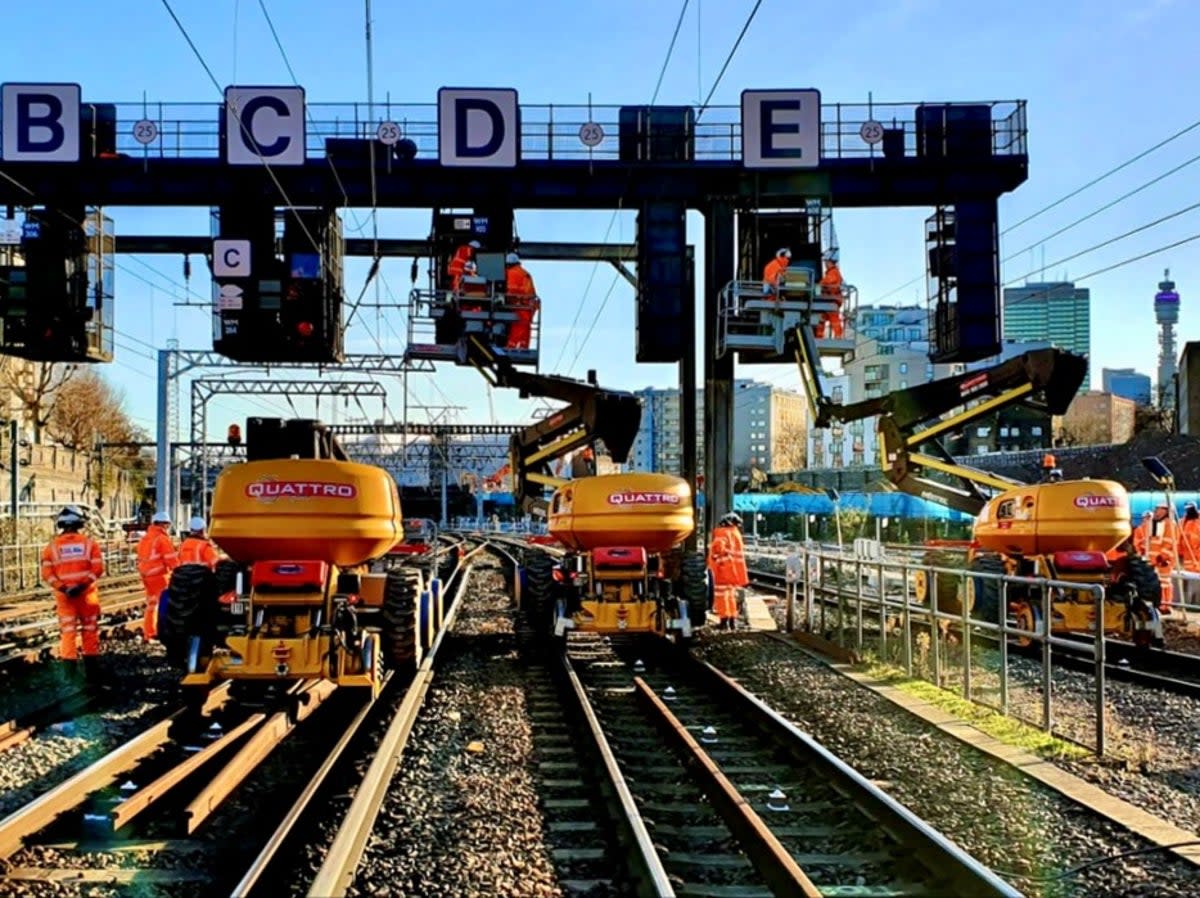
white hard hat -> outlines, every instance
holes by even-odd
[[[520,260],[519,256],[515,253],[510,252],[506,255],[505,264],[518,264]]]
[[[473,248],[477,249],[481,248],[481,243],[476,240],[471,240],[468,245]]]
[[[205,530],[206,526],[204,518],[199,516],[195,516],[190,519],[189,528],[191,532],[202,532]]]
[[[787,248],[780,248],[775,255],[778,257],[782,257],[790,259],[792,256],[791,250]]]
[[[77,506],[71,505],[63,508],[57,518],[55,523],[59,526],[81,526],[84,522],[84,518],[81,511]]]
[[[160,523],[169,524],[171,520],[169,515],[165,512],[158,512],[152,516],[152,523]]]

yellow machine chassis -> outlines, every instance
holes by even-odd
[[[382,678],[381,656],[382,646],[381,636],[375,629],[360,630],[360,643],[356,652],[349,652],[340,646],[336,647],[336,669],[330,669],[330,655],[336,636],[325,634],[289,636],[243,634],[225,636],[224,646],[216,646],[203,669],[185,674],[183,686],[204,686],[227,680],[255,680],[328,679],[343,687],[368,688],[378,696]],[[330,591],[338,576],[338,570],[331,567],[326,595],[277,593],[239,598],[247,604],[246,623],[251,621],[257,608],[278,616],[307,614],[318,607],[329,613],[333,603]],[[359,608],[378,608],[382,606],[386,572],[368,572],[361,566],[349,569],[360,576]],[[423,633],[427,645],[432,633]],[[430,617],[429,629],[437,625]]]
[[[232,636],[226,637],[226,646],[215,650],[204,670],[187,674],[182,681],[184,686],[203,686],[230,679],[274,681],[297,679],[326,679],[346,687],[370,688],[377,696],[381,684],[380,667],[381,640],[378,633],[366,632],[361,635],[362,642],[358,651],[352,654],[339,648],[336,656],[337,666],[331,671],[329,663],[332,637],[326,635],[294,638]],[[363,665],[364,654],[371,659],[370,668]]]
[[[642,633],[664,633],[665,615],[660,613],[656,601],[619,602],[592,600],[583,600],[579,611],[571,616],[575,632],[585,632],[607,634]]]

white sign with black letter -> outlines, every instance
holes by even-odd
[[[813,89],[799,90],[782,90],[744,91],[742,95],[742,157],[745,168],[816,168],[820,162],[820,91]]]
[[[520,123],[517,91],[510,89],[464,89],[442,88],[438,94],[438,136],[440,164],[444,166],[477,167],[515,167],[519,159]]]
[[[0,121],[0,156],[7,162],[29,161],[34,162],[77,163],[80,158],[80,123],[81,87],[77,84],[27,84],[5,83],[0,88],[0,106],[2,110]]]
[[[249,277],[251,273],[251,241],[243,239],[215,239],[213,245],[213,262],[212,269],[214,277],[236,277],[240,278]]]
[[[226,162],[231,165],[260,165],[265,162],[271,165],[290,166],[303,165],[306,159],[305,93],[302,87],[253,87],[231,86],[225,90],[224,125],[226,140]]]

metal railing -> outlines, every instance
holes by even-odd
[[[953,138],[961,128],[952,120],[937,128],[937,114],[941,109],[958,110],[968,106],[984,106],[990,111],[990,121],[975,126],[988,131],[991,153],[997,157],[1027,155],[1025,100],[968,103],[826,103],[821,106],[821,155],[827,159],[884,159],[885,146],[901,148],[904,158],[941,151],[928,145],[942,139],[943,129]],[[158,158],[217,157],[220,152],[222,103],[159,103],[121,102],[116,105],[116,152]],[[619,157],[619,105],[525,104],[520,105],[521,155],[523,159],[616,161]],[[397,123],[401,137],[415,142],[418,158],[438,158],[438,104],[346,103],[307,103],[306,149],[310,157],[323,158],[328,138],[375,140],[381,123]],[[695,161],[741,161],[741,106],[707,106],[702,121],[690,126]],[[134,136],[134,124],[147,119],[157,123],[157,137],[144,147]],[[865,141],[863,126],[869,122],[883,126],[883,143]],[[603,135],[589,128],[589,142],[597,136],[600,142],[588,147],[581,138],[584,126],[599,124]],[[932,111],[931,124],[922,131],[919,122],[923,109]]]
[[[1101,585],[933,567],[906,560],[865,559],[845,551],[814,546],[801,548],[787,559],[786,628],[819,632],[845,648],[873,652],[882,662],[900,667],[908,678],[921,678],[944,690],[957,688],[963,698],[1067,740],[1086,745],[1102,756],[1106,749],[1106,697],[1104,619],[1104,590]],[[1053,649],[1079,648],[1080,642],[1052,635],[1046,623],[1053,620],[1052,602],[1055,589],[1092,593],[1095,603],[1093,697],[1090,744],[1077,719],[1069,729],[1061,727],[1054,704]],[[961,613],[938,609],[938,574],[953,576],[958,582],[957,596],[966,597],[968,581],[998,581],[999,616],[995,622],[974,617],[964,601]],[[1033,631],[1008,620],[1008,591],[1014,584],[1040,594],[1040,620]],[[1010,638],[1021,638],[1040,647],[1038,678],[1031,682],[1029,667],[1023,666],[1017,679],[1010,657]],[[1031,713],[1029,701],[1013,702],[1014,689],[1038,696],[1037,713]],[[928,603],[916,599],[916,573],[923,572],[928,588]]]
[[[42,587],[40,573],[41,554],[47,541],[0,545],[0,599],[4,593],[17,593]],[[100,541],[106,568],[106,576],[136,573],[136,544],[128,540],[123,535]]]

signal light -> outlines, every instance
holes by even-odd
[[[302,321],[297,324],[296,329],[301,338],[308,338],[312,336],[315,329],[313,323],[306,321]]]

